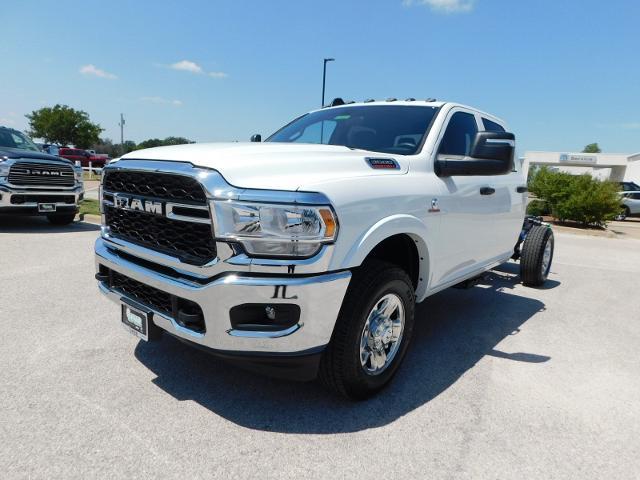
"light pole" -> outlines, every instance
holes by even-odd
[[[327,62],[331,62],[336,60],[333,58],[326,58],[324,59],[323,70],[323,74],[322,95],[322,100],[321,107],[324,107],[325,97],[326,74]]]
[[[124,155],[124,137],[123,133],[124,129],[125,121],[123,114],[121,112],[120,117],[120,122],[119,124],[121,132],[121,154]]]

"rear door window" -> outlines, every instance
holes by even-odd
[[[485,130],[487,131],[498,132],[505,132],[505,130],[502,126],[497,123],[485,118],[482,118],[483,125]]]

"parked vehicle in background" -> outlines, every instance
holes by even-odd
[[[630,191],[640,191],[640,185],[639,185],[634,182],[630,181],[625,181],[627,182],[618,182],[618,183],[621,188],[621,190],[625,192]]]
[[[640,190],[634,191],[623,192],[621,196],[622,198],[621,213],[615,219],[622,221],[631,216],[640,215]]]
[[[81,149],[66,147],[61,147],[59,150],[59,156],[65,158],[74,162],[79,161],[82,167],[87,167],[91,166],[95,168],[103,168],[107,163],[108,165],[110,159],[108,155],[104,154],[93,154],[88,151]]]
[[[82,170],[76,167],[68,160],[42,152],[27,136],[16,130],[0,126],[0,213],[22,215],[45,215],[51,223],[59,225],[69,224],[73,221],[83,194]]]
[[[55,156],[59,156],[59,146],[54,144],[42,144],[41,149],[46,153],[48,153]]]
[[[148,341],[165,332],[245,365],[302,380],[318,377],[328,388],[355,400],[371,396],[391,380],[405,355],[413,334],[415,304],[452,285],[470,286],[484,272],[512,258],[519,258],[522,282],[537,287],[546,281],[553,257],[554,237],[550,227],[535,219],[525,220],[527,173],[514,163],[515,137],[499,118],[461,104],[412,100],[343,104],[311,112],[286,125],[263,143],[192,144],[145,149],[128,153],[103,171],[101,206],[104,224],[95,245],[98,288],[119,306],[119,320],[130,332]]]

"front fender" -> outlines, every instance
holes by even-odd
[[[428,228],[423,222],[414,216],[403,214],[396,214],[379,220],[353,242],[352,246],[342,258],[333,258],[332,263],[332,270],[348,269],[360,266],[375,247],[386,239],[395,235],[406,234],[414,240],[417,248],[419,259],[419,280],[416,295],[418,299],[422,299],[429,283],[430,263],[429,250],[425,240],[428,236]]]

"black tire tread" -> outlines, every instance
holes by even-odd
[[[403,341],[409,343],[411,338],[415,300],[415,295],[410,278],[404,270],[391,263],[372,259],[353,271],[353,276],[346,294],[329,344],[326,349],[321,362],[318,377],[321,383],[327,388],[347,398],[356,400],[367,398],[372,392],[355,391],[348,386],[352,384],[348,366],[347,345],[344,339],[350,338],[351,330],[358,327],[356,319],[362,307],[371,301],[371,292],[384,282],[399,280],[410,286],[411,298],[411,305],[405,307],[405,331]],[[398,366],[401,361],[401,356],[398,360]]]
[[[541,268],[543,253],[548,238],[554,234],[547,226],[538,225],[531,228],[522,246],[520,262],[520,273],[523,284],[527,286],[539,286],[543,284],[545,280],[542,275]]]

